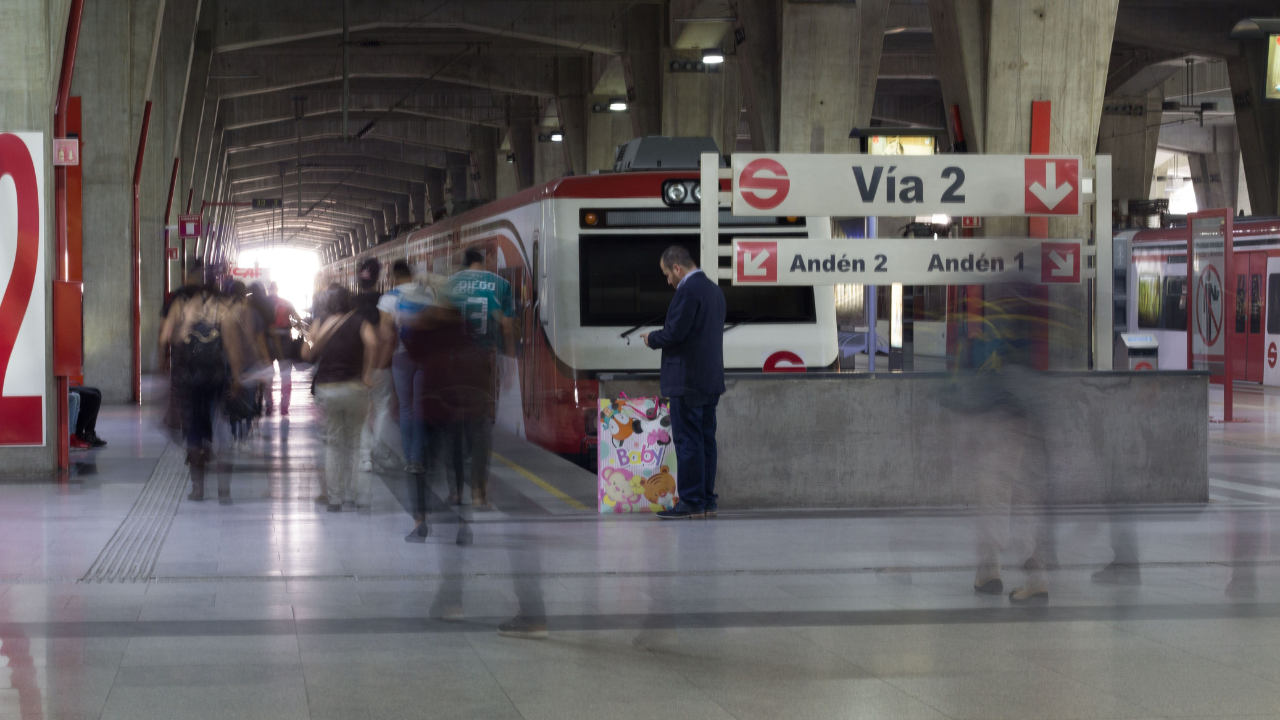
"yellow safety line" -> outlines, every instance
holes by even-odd
[[[528,470],[496,452],[491,452],[492,457],[506,465],[527,479],[576,510],[589,510],[587,506],[569,496],[565,493],[537,476]]]

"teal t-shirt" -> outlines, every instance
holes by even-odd
[[[463,270],[451,276],[445,289],[451,303],[462,313],[474,335],[496,346],[501,342],[501,330],[499,322],[503,317],[511,317],[515,315],[514,301],[511,286],[506,280],[491,272],[478,270]]]

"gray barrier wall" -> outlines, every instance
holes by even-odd
[[[717,490],[722,508],[955,506],[975,504],[974,480],[960,466],[974,456],[963,424],[972,421],[940,401],[953,376],[945,373],[875,374],[731,374],[719,406]],[[1055,504],[1167,503],[1208,502],[1208,374],[1201,372],[1115,372],[1050,372],[1037,375],[1035,385],[1042,394],[1049,500]],[[600,398],[653,396],[659,393],[656,375],[601,375]],[[1002,452],[1010,439],[992,436],[978,452]]]

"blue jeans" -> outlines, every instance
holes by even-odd
[[[398,399],[403,452],[406,462],[422,463],[424,458],[425,422],[421,413],[425,377],[421,365],[413,361],[407,353],[402,352],[393,355],[392,370],[393,380]]]
[[[677,480],[679,499],[694,510],[701,510],[716,502],[715,483],[717,464],[716,427],[716,410],[720,395],[675,397],[670,398],[673,436],[678,461]]]

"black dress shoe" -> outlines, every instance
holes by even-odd
[[[706,518],[711,518],[716,517],[717,513],[717,503],[713,500],[708,503],[705,509],[705,513],[704,514]]]
[[[676,504],[672,509],[656,512],[657,517],[661,519],[682,519],[701,518],[705,516],[705,511],[700,508],[694,508],[681,501]]]
[[[87,433],[79,436],[81,440],[87,443],[91,448],[98,448],[106,446],[107,442],[95,434],[97,433]]]
[[[1003,584],[1001,578],[995,577],[980,583],[975,580],[974,587],[975,592],[982,594],[999,595],[1003,593]]]

